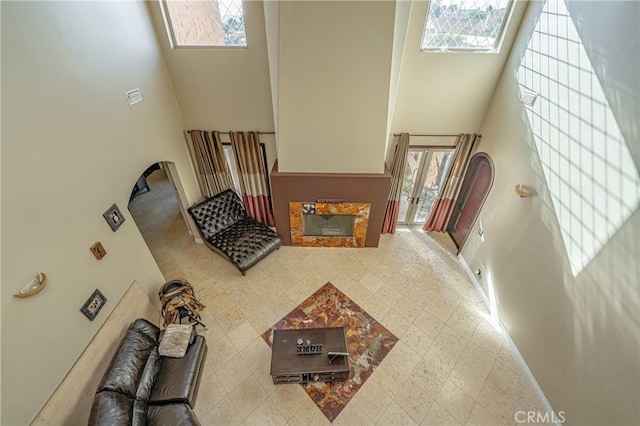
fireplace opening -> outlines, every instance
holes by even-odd
[[[343,237],[352,237],[353,234],[356,215],[326,214],[303,214],[303,236],[320,236]]]

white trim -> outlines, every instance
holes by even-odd
[[[203,240],[201,238],[197,237],[195,238],[194,239],[195,243],[200,244],[204,244]]]
[[[508,332],[498,315],[496,319],[502,333],[509,345],[512,353],[517,363],[520,367],[525,376],[533,387],[538,397],[542,402],[546,413],[553,413],[551,424],[558,426],[563,425],[557,420],[559,419],[545,395],[537,382],[535,378]],[[478,294],[489,311],[490,311],[490,302],[484,290],[462,254],[458,253],[459,263],[465,271],[468,277],[476,289]]]

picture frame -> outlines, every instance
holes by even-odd
[[[114,233],[119,228],[125,220],[123,215],[117,205],[118,204],[113,204],[103,215],[103,216],[111,228]]]
[[[89,320],[93,321],[99,312],[105,304],[107,300],[105,296],[97,288],[87,300],[83,305],[80,310]]]

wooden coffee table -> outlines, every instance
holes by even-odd
[[[301,383],[315,381],[321,382],[347,380],[349,376],[350,368],[349,355],[343,355],[348,353],[344,327],[332,327],[330,328],[291,329],[273,331],[273,338],[271,368],[270,373],[273,379],[274,384],[287,383]]]

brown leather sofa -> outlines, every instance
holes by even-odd
[[[107,425],[111,426],[128,425],[169,426],[182,425],[201,425],[193,411],[207,350],[206,342],[203,336],[194,334],[184,357],[180,358],[161,357],[158,352],[158,346],[161,336],[160,329],[146,320],[137,318],[129,327],[101,381],[93,401],[88,425]]]

